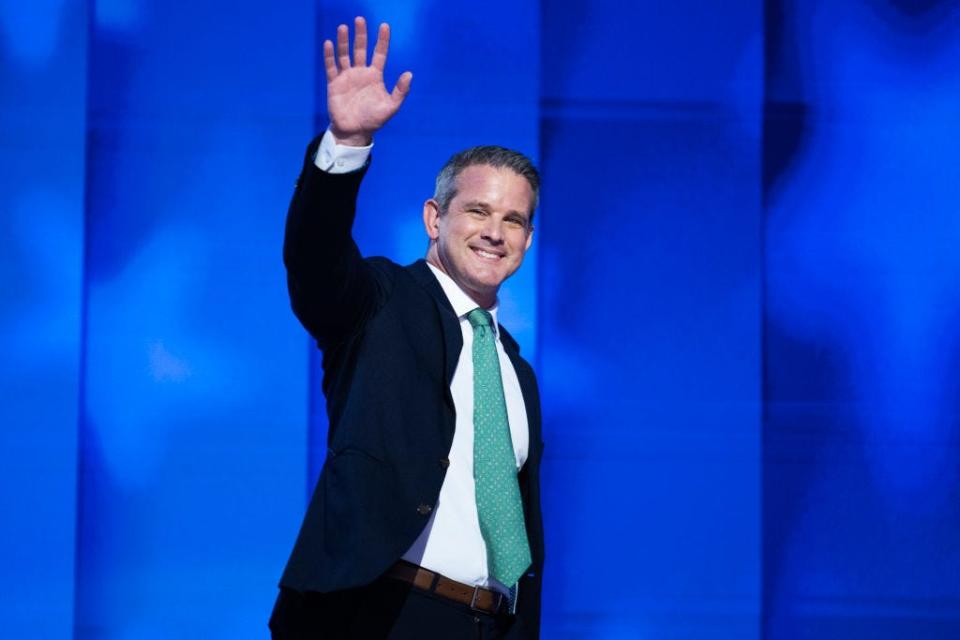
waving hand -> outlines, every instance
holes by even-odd
[[[367,65],[367,27],[364,18],[357,17],[354,24],[355,34],[352,55],[349,46],[349,28],[345,25],[340,25],[337,30],[336,53],[333,42],[326,40],[323,45],[324,63],[327,79],[327,92],[328,112],[331,122],[330,128],[338,143],[354,146],[364,146],[370,144],[373,134],[383,126],[398,110],[409,91],[413,73],[409,71],[402,73],[392,91],[388,93],[384,83],[383,74],[389,46],[390,30],[387,24],[381,24],[371,62]]]

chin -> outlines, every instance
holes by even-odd
[[[471,279],[471,284],[474,289],[478,291],[489,292],[496,292],[499,287],[506,278],[500,274],[495,274],[489,275],[485,274]]]
[[[496,297],[499,285],[490,283],[484,280],[474,279],[469,279],[460,284],[461,288],[473,297],[479,297],[483,298],[490,297]]]

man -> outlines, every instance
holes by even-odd
[[[324,42],[330,128],[310,146],[289,210],[284,250],[292,309],[323,350],[324,388],[329,416],[328,455],[286,570],[270,624],[274,638],[538,638],[543,538],[539,504],[540,406],[533,371],[519,355],[517,344],[496,322],[498,287],[518,268],[531,242],[540,176],[524,156],[500,147],[477,147],[455,155],[438,176],[435,194],[423,206],[423,222],[430,242],[426,258],[404,268],[384,258],[363,259],[351,236],[357,191],[368,164],[373,136],[397,111],[410,89],[412,73],[403,73],[391,94],[382,83],[390,28],[381,24],[371,64],[367,65],[367,24],[357,17],[352,58],[345,24],[338,28],[336,44]]]

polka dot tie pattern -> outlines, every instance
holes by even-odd
[[[481,532],[487,547],[489,574],[506,586],[514,586],[532,562],[518,483],[516,460],[511,437],[491,316],[487,311],[477,308],[466,315],[474,331],[472,354],[474,371],[474,472],[477,508]]]

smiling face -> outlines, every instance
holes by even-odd
[[[449,276],[482,307],[488,308],[494,304],[500,284],[518,269],[532,241],[533,228],[531,222],[534,194],[528,180],[508,168],[497,168],[487,165],[471,165],[462,170],[456,178],[456,193],[445,212],[441,212],[437,200],[431,199],[424,204],[423,216],[426,231],[431,241],[426,260]]]

